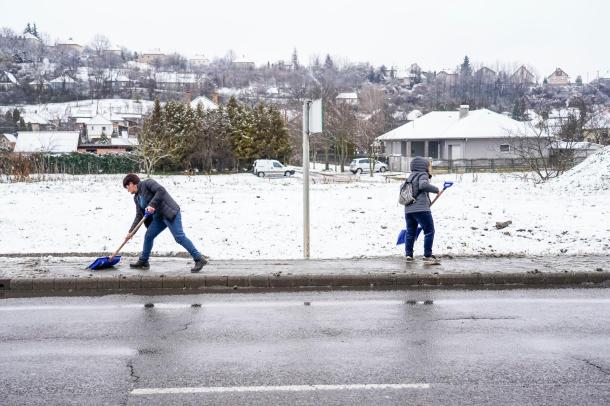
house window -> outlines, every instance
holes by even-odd
[[[506,152],[506,153],[510,152],[510,145],[508,144],[501,144],[500,147],[500,152]]]
[[[407,156],[407,143],[406,141],[402,141],[400,145],[401,145],[401,156]]]
[[[431,141],[429,142],[428,151],[428,156],[431,158],[438,159],[439,157],[438,153],[439,149],[439,141]]]
[[[106,128],[104,125],[102,128],[102,131],[105,131],[106,129]]]
[[[421,156],[422,158],[425,154],[425,142],[423,141],[413,141],[411,144],[411,157]]]

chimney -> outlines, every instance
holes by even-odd
[[[214,103],[219,104],[219,93],[217,91],[213,91],[211,95],[211,98]]]
[[[469,105],[460,105],[459,110],[459,119],[461,119],[467,116],[469,112]]]

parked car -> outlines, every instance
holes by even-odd
[[[370,170],[369,158],[356,158],[351,161],[349,168],[350,171],[355,174],[359,174],[365,172],[369,172]],[[388,170],[388,165],[379,161],[374,161],[374,172],[384,172]]]
[[[264,177],[268,175],[278,175],[289,176],[294,175],[295,171],[293,167],[284,165],[276,160],[260,159],[254,161],[253,168],[253,173],[260,177]]]

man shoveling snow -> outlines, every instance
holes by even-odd
[[[152,249],[154,240],[165,228],[169,228],[176,242],[184,247],[194,259],[195,265],[190,271],[194,273],[198,272],[207,264],[207,260],[195,247],[191,241],[184,233],[181,221],[180,207],[161,185],[152,179],[141,180],[136,174],[127,174],[123,180],[123,187],[133,194],[136,207],[136,215],[133,223],[125,239],[126,242],[133,237],[133,232],[145,213],[149,214],[144,223],[147,229],[144,239],[143,249],[137,262],[130,264],[130,268],[143,269],[149,269],[149,259]]]

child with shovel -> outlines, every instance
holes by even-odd
[[[411,172],[408,179],[413,185],[413,196],[416,198],[414,202],[405,206],[406,229],[405,240],[406,261],[413,261],[413,250],[418,224],[423,229],[424,235],[424,256],[423,260],[425,265],[437,265],[441,263],[432,253],[433,241],[435,232],[433,219],[430,207],[431,203],[428,193],[436,193],[438,198],[443,191],[430,183],[432,165],[430,161],[422,157],[415,157],[410,164]]]

